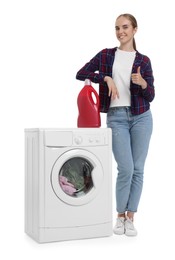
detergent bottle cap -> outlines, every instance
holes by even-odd
[[[91,85],[91,81],[89,79],[85,79],[85,85]]]

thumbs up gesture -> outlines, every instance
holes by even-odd
[[[131,79],[133,83],[141,86],[143,90],[144,89],[147,87],[147,83],[146,82],[142,77],[140,71],[140,65],[137,69],[137,73],[135,73],[131,74]]]

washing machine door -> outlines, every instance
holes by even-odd
[[[61,155],[56,161],[52,169],[51,176],[51,181],[52,187],[57,197],[66,203],[72,205],[82,205],[88,203],[96,197],[101,190],[101,187],[103,180],[104,175],[102,166],[100,162],[97,157],[93,154],[86,150],[80,149],[73,149],[75,150],[70,150]]]

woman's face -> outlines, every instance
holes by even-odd
[[[133,44],[133,38],[137,30],[137,28],[133,28],[133,27],[130,20],[123,16],[122,16],[117,19],[115,24],[116,36],[122,46],[123,45],[129,43]]]

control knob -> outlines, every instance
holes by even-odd
[[[81,144],[83,140],[81,136],[78,136],[74,138],[74,140],[77,145]]]

